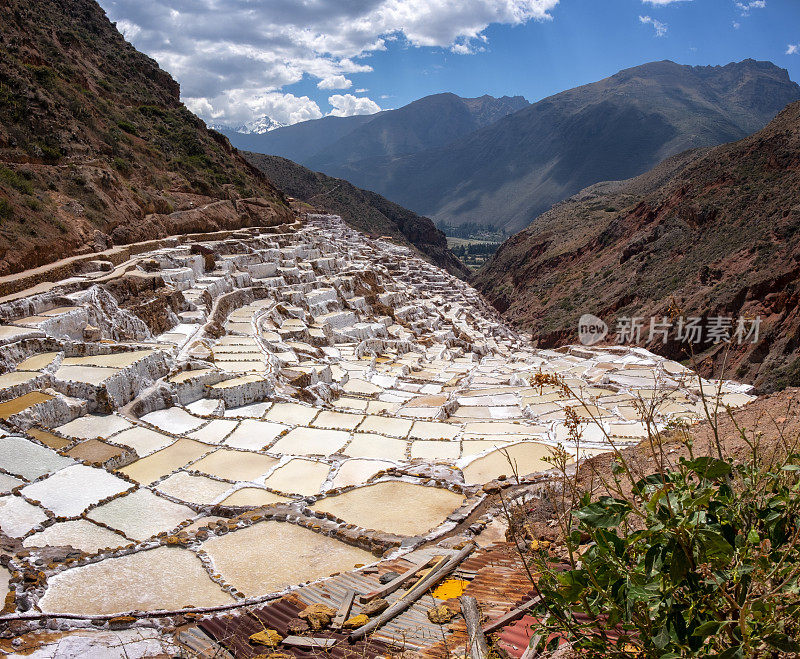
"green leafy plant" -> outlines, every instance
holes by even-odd
[[[619,453],[613,469],[614,481],[605,488],[611,494],[594,498],[583,492],[567,514],[565,539],[572,567],[560,572],[552,568],[544,552],[533,560],[539,575],[537,587],[542,596],[540,638],[546,639],[554,633],[588,656],[693,657],[776,657],[800,651],[800,458],[789,441],[778,451],[762,450],[757,436],[738,430],[750,449],[744,462],[693,454],[691,438],[685,441],[690,457],[638,479]],[[630,488],[622,487],[625,478],[630,480]]]

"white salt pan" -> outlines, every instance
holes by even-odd
[[[29,531],[34,527],[47,519],[47,517],[42,509],[28,503],[20,497],[14,496],[1,496],[0,501],[0,529],[7,535],[13,537],[20,537]]]
[[[134,486],[104,470],[77,464],[61,470],[43,480],[27,486],[22,490],[26,497],[40,501],[43,506],[53,511],[56,515],[68,517],[79,515],[90,505],[110,496],[123,492]]]
[[[103,416],[91,415],[85,415],[74,420],[57,428],[59,432],[67,436],[85,439],[103,437],[107,438],[117,432],[132,428],[133,424],[121,417],[116,415],[107,415]]]
[[[83,519],[57,523],[25,539],[23,543],[24,547],[69,546],[91,554],[105,548],[116,548],[129,544],[129,541],[119,534]]]
[[[360,459],[346,460],[340,467],[332,482],[332,487],[344,487],[352,485],[360,485],[364,483],[371,477],[380,471],[388,468],[394,466],[394,463],[380,460]]]
[[[254,596],[278,591],[287,586],[327,576],[333,573],[352,570],[356,564],[367,564],[376,561],[374,556],[365,551],[293,524],[268,521],[247,528],[209,539],[202,546],[226,581],[247,595]]]
[[[206,473],[210,475],[234,481],[252,481],[265,474],[278,463],[277,459],[264,455],[243,451],[239,451],[222,448],[194,463],[191,468],[194,470]]]
[[[329,466],[323,463],[302,459],[292,459],[286,464],[274,471],[265,481],[266,486],[281,492],[308,495],[317,493],[328,475]]]
[[[225,444],[231,447],[252,450],[260,450],[269,444],[289,426],[276,423],[253,420],[244,420],[229,437],[225,440]]]
[[[39,603],[43,611],[49,613],[107,614],[128,612],[134,610],[179,609],[185,607],[224,605],[232,602],[233,598],[218,587],[210,578],[193,552],[177,548],[160,547],[154,549],[67,570],[51,577],[47,591]]]
[[[106,524],[123,532],[129,537],[138,541],[147,539],[163,531],[170,531],[183,522],[194,517],[196,513],[189,507],[175,503],[157,495],[146,489],[140,489],[123,497],[117,498],[103,505],[93,509],[87,513],[87,517]]]
[[[118,435],[114,436],[113,442],[129,447],[135,450],[140,459],[168,446],[176,441],[173,437],[165,435],[151,429],[140,426],[136,426],[122,432]]]
[[[300,427],[292,430],[286,435],[277,441],[269,450],[275,453],[295,455],[329,455],[337,452],[349,440],[349,433],[344,431]]]
[[[142,420],[155,426],[166,432],[179,435],[185,433],[195,430],[206,422],[204,419],[198,418],[190,414],[181,408],[177,407],[174,407],[152,412],[142,417]]]
[[[193,476],[181,471],[160,482],[157,487],[159,491],[184,501],[203,505],[216,503],[220,497],[233,487],[229,484],[201,476]]]
[[[214,444],[219,444],[229,434],[236,428],[239,422],[234,420],[220,419],[214,419],[205,426],[196,431],[192,432],[187,436],[202,442]]]
[[[13,474],[17,474],[31,481],[45,474],[75,463],[72,459],[64,457],[49,448],[43,447],[20,437],[10,436],[8,437],[0,438],[0,467]]]

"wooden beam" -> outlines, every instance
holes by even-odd
[[[285,645],[293,647],[306,648],[328,648],[334,646],[338,641],[338,639],[334,638],[311,637],[293,636],[288,636],[281,641],[280,645]]]
[[[433,560],[432,557],[417,561],[412,567],[382,587],[359,597],[359,601],[363,604],[377,598],[385,596],[392,593],[402,586],[408,580],[413,577]]]
[[[455,555],[448,559],[438,567],[430,571],[398,600],[393,603],[386,611],[363,626],[355,630],[349,635],[348,640],[352,643],[362,638],[372,631],[378,628],[407,609],[431,588],[436,585],[456,568],[476,547],[475,543],[470,542]]]
[[[506,625],[520,618],[530,609],[541,601],[541,597],[537,596],[523,603],[523,604],[483,627],[484,634],[489,634]]]
[[[484,634],[481,628],[480,612],[477,605],[477,601],[474,597],[464,595],[459,598],[461,605],[461,610],[465,620],[467,629],[469,655],[470,659],[488,659],[489,655],[489,648]]]
[[[345,592],[344,598],[340,604],[336,614],[333,619],[331,625],[332,629],[341,629],[344,622],[348,619],[356,594],[354,589],[348,588]]]
[[[431,574],[442,567],[450,559],[445,556],[440,558],[439,558],[427,572],[426,574],[422,576],[404,593],[397,600],[402,600],[406,598],[409,594],[413,592],[415,588]]]

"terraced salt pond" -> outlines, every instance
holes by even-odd
[[[347,522],[366,528],[377,529],[395,534],[412,536],[424,534],[440,524],[442,520],[462,504],[464,500],[462,496],[441,488],[426,487],[400,481],[387,481],[364,487],[351,490],[344,493],[317,501],[313,506],[314,510],[331,513]]]
[[[277,591],[301,581],[310,580],[353,569],[357,566],[374,562],[376,558],[370,553],[295,525],[268,521],[205,541],[201,548],[209,555],[214,567],[226,581],[247,595],[255,595]]]
[[[138,610],[179,609],[187,607],[214,606],[233,602],[233,598],[212,581],[199,559],[193,552],[177,548],[160,547],[155,549],[66,570],[52,577],[45,595],[40,601],[41,609],[47,613],[111,614]]]
[[[401,248],[354,233],[332,218],[312,218],[307,225],[265,232],[255,229],[201,242],[199,251],[217,256],[207,260],[178,238],[133,258],[114,273],[163,270],[165,299],[184,298],[167,314],[173,327],[152,332],[145,321],[85,293],[97,283],[77,273],[69,287],[53,286],[47,294],[0,303],[0,521],[15,572],[43,573],[42,584],[16,579],[17,600],[46,611],[92,614],[230,604],[373,562],[377,556],[438,541],[483,500],[485,484],[502,477],[530,482],[545,478],[552,449],[560,444],[575,459],[611,449],[609,439],[622,446],[647,436],[636,407],[655,400],[657,426],[703,418],[700,394],[720,390],[722,403],[738,407],[752,399],[744,385],[700,379],[688,369],[636,347],[602,346],[539,350],[502,323],[474,290]],[[579,444],[567,430],[568,407],[583,417]],[[50,331],[55,317],[71,338]],[[483,527],[471,524],[457,532],[471,536]],[[546,385],[534,386],[533,376],[551,375]],[[86,327],[90,317],[102,326]]]

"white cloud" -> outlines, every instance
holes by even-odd
[[[343,75],[337,75],[331,76],[322,79],[317,85],[318,89],[331,90],[338,90],[349,89],[353,83]]]
[[[234,127],[243,125],[266,115],[275,121],[286,125],[308,120],[321,118],[323,114],[316,102],[306,96],[298,97],[294,95],[277,92],[269,92],[253,95],[250,90],[231,90],[214,98],[194,97],[183,98],[187,107],[210,123],[226,124]]]
[[[328,116],[336,116],[343,117],[357,115],[366,115],[375,113],[381,111],[380,106],[372,100],[367,97],[357,97],[351,94],[346,94],[342,95],[333,95],[329,97],[328,101],[333,108]]]
[[[356,93],[365,93],[369,91],[368,89],[364,88],[360,88],[355,90]]]
[[[789,55],[800,54],[800,43],[796,43],[798,44],[789,44],[787,47],[786,53],[784,54]]]
[[[122,19],[115,24],[119,32],[124,36],[126,40],[131,41],[135,39],[141,32],[141,27],[138,25],[126,19]]]
[[[257,99],[310,76],[321,85],[327,80],[344,78],[357,73],[368,73],[373,69],[361,59],[385,49],[388,42],[398,40],[412,47],[439,47],[467,53],[481,50],[486,28],[493,24],[519,25],[532,20],[549,21],[560,0],[313,0],[226,0],[223,11],[218,0],[99,0],[111,18],[124,28],[127,37],[178,79],[185,99],[193,99],[194,107],[212,107],[215,113],[224,112],[215,120],[238,121],[228,114],[235,101],[242,101],[249,107],[259,105]],[[202,113],[204,119],[215,118]],[[321,86],[325,89],[346,88]]]
[[[732,27],[737,30],[740,29],[741,25],[739,22],[735,21],[732,22]]]
[[[668,25],[649,16],[639,16],[639,19],[642,24],[648,24],[652,25],[655,31],[655,36],[660,37],[665,36],[668,30]]]
[[[752,0],[746,1],[734,0],[734,4],[740,11],[742,15],[749,15],[749,12],[754,9],[762,9],[766,8],[766,0]]]

